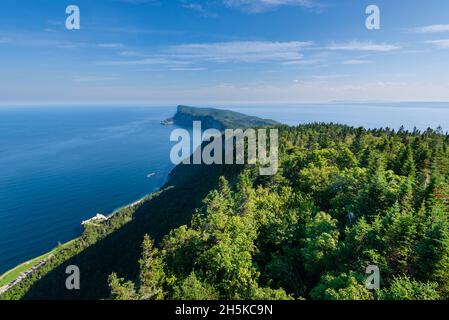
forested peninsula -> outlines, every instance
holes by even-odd
[[[188,128],[192,127],[192,123],[195,121],[201,121],[203,129],[216,129],[220,130],[229,129],[240,129],[279,125],[279,123],[273,120],[267,119],[263,119],[254,116],[250,116],[234,111],[210,108],[199,108],[180,105],[177,107],[177,111],[174,117],[163,121],[162,124],[174,124],[179,126]]]

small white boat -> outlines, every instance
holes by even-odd
[[[155,176],[157,174],[155,173],[151,173],[147,175],[147,178],[151,178]]]

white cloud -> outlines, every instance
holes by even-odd
[[[169,70],[174,71],[204,71],[208,69],[206,68],[202,68],[200,67],[196,68],[180,67],[174,67],[176,68],[172,68]]]
[[[449,24],[438,24],[434,25],[431,25],[419,27],[411,29],[412,32],[425,34],[426,33],[434,33],[449,32]]]
[[[297,41],[285,42],[246,41],[245,41],[239,42],[228,42],[200,44],[190,44],[173,46],[169,48],[169,52],[177,58],[183,58],[213,62],[279,62],[298,61],[303,59],[303,55],[301,51],[312,44],[311,42],[301,42]]]
[[[400,50],[401,48],[400,46],[391,44],[383,43],[364,42],[354,41],[343,43],[333,43],[326,48],[330,50],[354,51],[365,51],[382,52],[386,52]]]
[[[143,57],[147,56],[143,53],[139,51],[127,50],[128,51],[123,51],[119,53],[120,56],[127,57]]]
[[[438,40],[426,41],[426,43],[432,44],[437,46],[441,48],[449,48],[449,39],[442,39]]]
[[[348,75],[342,74],[337,74],[333,75],[334,74],[330,75],[318,75],[312,76],[313,79],[320,80],[328,80],[339,79],[348,77]]]
[[[311,8],[322,7],[314,0],[223,0],[224,5],[231,8],[237,8],[243,11],[254,13],[258,13],[266,11],[275,9],[281,6],[297,6],[307,8]]]
[[[206,11],[202,5],[197,3],[186,3],[182,5],[184,6],[182,7],[189,9],[193,11],[198,11],[196,12],[204,13]]]
[[[75,76],[73,80],[76,82],[101,82],[118,80],[121,78],[114,76],[106,76],[86,75],[81,75],[79,76]]]
[[[85,48],[91,48],[110,49],[117,49],[126,47],[123,44],[119,43],[98,43],[76,42],[56,42],[54,43],[49,43],[60,49],[64,49]],[[45,44],[45,42],[42,43]]]
[[[96,47],[103,48],[120,48],[124,47],[124,45],[120,43],[101,43],[96,45],[98,46]]]
[[[281,63],[284,65],[296,65],[300,66],[313,65],[317,64],[321,62],[322,62],[322,60],[316,59],[305,59],[303,60],[297,60],[285,61]]]
[[[215,17],[218,15],[217,14],[210,11],[205,7],[207,7],[207,3],[203,4],[201,4],[197,2],[191,2],[187,0],[180,0],[183,7],[187,9],[198,13],[203,16],[208,17]]]
[[[157,0],[116,0],[116,1],[125,3],[134,4],[159,4],[159,1]]]
[[[342,62],[343,65],[357,65],[370,64],[374,62],[370,60],[368,60],[354,59],[350,59]]]
[[[136,60],[132,60],[110,61],[101,61],[97,63],[101,65],[122,66],[145,65],[166,65],[183,64],[187,64],[186,62],[178,61],[164,57],[158,56],[152,56],[154,57],[149,57],[141,59]]]
[[[294,64],[304,63],[302,51],[306,48],[312,45],[312,42],[302,42],[298,41],[284,42],[252,41],[241,41],[239,42],[229,42],[209,43],[187,44],[177,45],[171,46],[160,52],[141,59],[125,61],[117,61],[101,62],[101,64],[114,65],[187,65],[202,63],[271,63]]]
[[[323,8],[324,6],[316,1],[319,0],[211,0],[207,1],[195,0],[196,1],[188,0],[178,0],[184,8],[201,13],[202,15],[215,17],[216,15],[208,10],[209,8],[217,5],[239,10],[250,13],[259,13],[276,9],[282,6],[293,6],[306,8],[310,9],[315,8]],[[132,4],[146,4],[159,5],[164,1],[158,0],[114,0],[120,2]]]

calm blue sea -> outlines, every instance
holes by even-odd
[[[160,126],[160,121],[173,115],[176,108],[135,107],[17,108],[0,108],[0,273],[24,261],[42,254],[56,246],[58,242],[65,242],[79,235],[81,230],[80,223],[98,213],[109,213],[122,206],[135,201],[159,188],[164,182],[173,166],[169,160],[170,148],[169,136],[173,127]],[[449,130],[449,105],[435,104],[355,105],[331,104],[327,105],[306,105],[267,107],[234,107],[230,109],[275,120],[292,125],[310,122],[336,122],[357,126],[398,128],[402,125],[410,129],[442,126],[444,130]],[[156,172],[155,178],[147,179],[147,174]]]
[[[39,255],[55,247],[58,242],[64,242],[78,236],[81,230],[80,223],[98,213],[109,213],[120,207],[133,202],[158,189],[164,182],[173,166],[169,159],[171,145],[168,139],[172,128],[160,125],[160,121],[173,115],[176,108],[82,108],[18,108],[0,108],[0,273],[22,262]],[[148,179],[147,174],[155,172],[156,176]]]

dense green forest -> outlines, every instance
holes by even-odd
[[[87,299],[92,298],[137,299],[449,299],[449,278],[445,276],[449,265],[449,136],[440,130],[412,131],[383,129],[371,130],[332,124],[310,124],[296,127],[279,126],[280,169],[275,176],[260,176],[255,166],[178,166],[162,190],[137,207],[125,209],[103,224],[89,226],[79,240],[64,250],[40,271],[5,294],[1,299]],[[82,271],[82,289],[78,291],[65,290],[65,265],[77,264]],[[365,268],[370,265],[378,265],[381,275],[381,290],[369,291],[365,285]]]
[[[438,131],[429,130],[423,133],[401,131],[356,129],[338,125],[312,124],[294,128],[282,127],[280,140],[282,170],[273,177],[260,177],[254,169],[246,168],[231,180],[221,177],[218,188],[207,195],[189,224],[173,230],[156,246],[147,235],[143,242],[139,278],[133,282],[124,280],[114,273],[109,278],[112,299],[381,299],[449,299],[449,280],[445,272],[449,267],[449,171],[448,136]],[[365,286],[365,270],[368,265],[378,265],[382,281],[380,290],[370,291]]]

